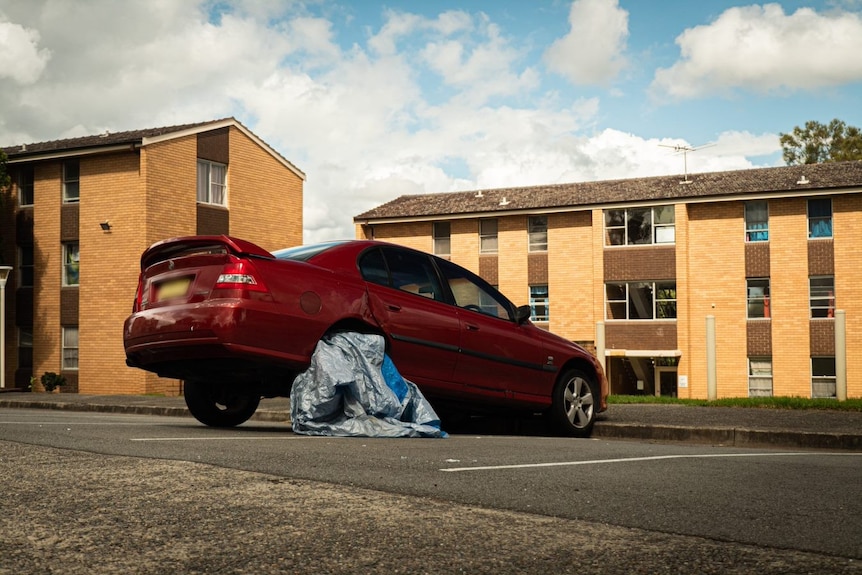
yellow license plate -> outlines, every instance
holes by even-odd
[[[184,296],[187,292],[190,282],[190,278],[179,278],[177,279],[169,280],[159,285],[157,289],[157,301],[162,301],[168,299]]]

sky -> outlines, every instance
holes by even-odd
[[[385,2],[358,0],[0,0],[0,147],[95,134],[175,125],[234,117],[304,172],[304,243],[354,237],[353,217],[403,194],[432,193],[703,172],[783,165],[778,135],[810,121],[827,123],[834,118],[862,127],[862,0],[784,0],[762,3],[727,0],[392,0]]]

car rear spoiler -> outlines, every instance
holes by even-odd
[[[210,247],[217,248],[225,247],[229,253],[239,256],[250,256],[273,259],[274,255],[253,243],[241,239],[223,235],[210,235],[208,236],[192,236],[178,237],[162,240],[151,245],[141,256],[141,271],[156,263],[167,260],[180,255],[198,250],[204,250]]]

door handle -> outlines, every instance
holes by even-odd
[[[465,324],[466,329],[469,331],[479,331],[479,326],[477,325],[471,324],[467,323],[469,324]]]
[[[401,311],[402,307],[394,304],[387,304],[387,308],[391,311],[397,312]]]

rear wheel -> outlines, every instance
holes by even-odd
[[[598,413],[597,404],[599,396],[597,387],[592,377],[577,369],[566,370],[558,381],[553,391],[552,404],[548,414],[552,424],[561,432],[567,435],[577,437],[588,437],[591,433]]]
[[[228,385],[209,383],[197,380],[186,380],[184,386],[185,402],[190,412],[198,421],[209,426],[218,427],[231,427],[239,425],[246,421],[255,413],[260,401],[260,395],[244,394]]]

